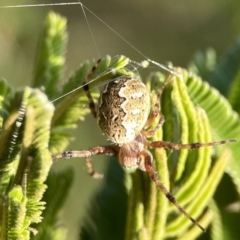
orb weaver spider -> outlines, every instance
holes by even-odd
[[[205,233],[205,229],[181,207],[174,197],[166,188],[159,178],[153,167],[153,156],[148,148],[164,148],[174,150],[189,149],[193,149],[224,144],[232,142],[236,142],[236,140],[232,139],[215,142],[203,143],[177,144],[171,142],[161,141],[149,141],[148,138],[154,136],[164,122],[164,117],[160,110],[160,104],[162,93],[165,86],[171,81],[171,74],[163,84],[158,92],[155,104],[152,111],[150,111],[150,94],[143,82],[135,76],[123,76],[113,79],[107,83],[101,91],[97,107],[95,105],[89,89],[88,82],[101,60],[100,58],[93,67],[91,71],[88,75],[83,85],[84,90],[89,100],[89,107],[93,116],[97,119],[98,124],[104,133],[115,145],[103,146],[95,147],[89,150],[77,151],[67,151],[53,156],[53,160],[64,158],[81,157],[85,158],[88,172],[93,178],[101,178],[102,175],[94,171],[91,160],[91,156],[103,154],[117,156],[121,165],[127,169],[135,169],[139,168],[143,171],[147,171],[149,175],[168,200],[174,204],[177,208],[182,213]],[[148,129],[158,116],[159,116],[158,122],[154,128]]]

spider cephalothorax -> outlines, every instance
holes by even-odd
[[[123,76],[110,80],[101,91],[98,105],[96,108],[87,84],[92,73],[95,69],[100,61],[100,59],[90,72],[84,85],[85,90],[89,100],[89,106],[93,115],[97,118],[98,123],[103,132],[115,145],[112,145],[103,147],[99,146],[86,151],[70,151],[59,154],[53,157],[54,160],[63,157],[85,157],[89,174],[94,177],[102,177],[98,173],[94,172],[90,159],[92,155],[105,154],[117,156],[121,165],[128,169],[138,168],[148,173],[156,185],[171,202],[187,217],[204,232],[204,228],[195,220],[181,207],[173,196],[168,191],[160,180],[152,165],[153,157],[148,148],[164,148],[176,150],[197,148],[224,144],[228,142],[234,142],[237,140],[227,140],[218,142],[204,143],[176,144],[170,142],[160,141],[149,141],[148,138],[154,136],[164,122],[164,118],[160,111],[160,103],[162,92],[166,84],[170,83],[171,76],[167,79],[158,92],[155,104],[151,112],[150,109],[150,95],[145,85],[135,76]],[[151,125],[158,116],[158,120],[157,125],[150,129]]]

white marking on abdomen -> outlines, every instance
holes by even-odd
[[[142,92],[137,92],[139,93],[135,93],[131,94],[131,98],[141,98],[143,96]]]
[[[135,109],[131,111],[132,115],[136,115],[140,114],[140,109]]]

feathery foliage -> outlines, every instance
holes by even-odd
[[[0,178],[1,206],[0,211],[1,239],[31,239],[50,239],[66,239],[66,229],[59,224],[58,213],[62,208],[73,179],[73,170],[67,170],[57,174],[49,172],[52,162],[52,155],[64,151],[72,137],[66,130],[76,127],[90,111],[82,106],[88,105],[88,101],[81,86],[87,78],[95,61],[82,63],[78,68],[60,88],[60,82],[64,68],[67,36],[65,19],[54,13],[49,13],[39,46],[32,88],[27,87],[22,90],[13,90],[4,80],[0,80],[0,134]],[[129,172],[125,171],[113,162],[106,177],[103,189],[96,194],[94,201],[86,212],[86,216],[80,227],[80,239],[129,239],[196,239],[203,233],[172,206],[146,173],[141,171]],[[201,236],[201,239],[222,239],[233,240],[238,233],[233,232],[231,236],[227,235],[230,226],[229,222],[224,222],[223,210],[218,207],[218,198],[214,199],[214,194],[221,185],[222,177],[228,174],[238,193],[238,201],[240,194],[239,178],[240,174],[239,143],[213,148],[202,148],[195,150],[167,151],[163,149],[151,149],[154,159],[155,169],[164,185],[172,192],[180,204],[191,216],[195,218],[205,227],[210,229],[210,235]],[[181,143],[202,142],[240,137],[239,115],[233,111],[227,99],[199,77],[180,68],[175,68],[178,77],[174,76],[164,91],[161,103],[161,110],[166,120],[162,128],[153,138],[154,142],[162,140]],[[113,58],[106,56],[91,76],[89,85],[95,102],[99,95],[96,87],[117,76],[133,74],[128,68],[129,59],[123,56]],[[224,69],[230,68],[232,51],[224,57],[221,64],[217,64],[213,49],[209,54],[199,54],[190,67],[209,80],[212,74],[215,76]],[[158,71],[150,75],[145,82],[152,96],[152,103],[155,102],[157,92],[166,77]],[[234,70],[230,101],[236,111],[239,111],[236,104],[238,99],[236,92],[239,85],[239,72]],[[59,98],[73,89],[77,90],[62,98]],[[52,103],[49,99],[59,99]],[[153,125],[157,123],[157,118]]]

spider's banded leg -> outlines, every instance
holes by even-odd
[[[111,146],[106,146],[104,147],[95,147],[89,150],[75,151],[66,151],[62,153],[56,155],[51,158],[54,160],[56,160],[60,158],[83,158],[90,157],[96,155],[104,154],[109,155],[116,155],[118,154],[118,150],[115,148]]]
[[[203,147],[213,146],[220,145],[233,142],[234,142],[238,141],[234,139],[230,139],[226,140],[216,142],[204,143],[199,143],[181,144],[175,144],[170,142],[160,141],[147,141],[145,142],[145,146],[151,148],[165,148],[174,150],[189,149],[195,149]]]
[[[142,131],[142,132],[146,137],[150,137],[155,135],[155,134],[163,124],[165,120],[164,121],[164,117],[160,110],[160,104],[162,96],[163,91],[165,87],[170,81],[172,79],[171,75],[169,75],[166,80],[161,87],[158,92],[157,98],[152,111],[144,127],[145,128],[152,124],[156,117],[160,114],[160,118],[158,123],[153,129],[146,131]]]
[[[87,84],[89,81],[92,75],[98,66],[101,61],[101,59],[99,59],[92,68],[83,84],[83,88],[88,98],[89,102],[89,107],[94,117],[96,118],[97,115],[96,110],[95,104],[93,100],[92,96],[89,90],[89,85]]]
[[[157,173],[155,172],[151,162],[151,157],[149,153],[147,152],[143,152],[141,153],[145,155],[145,166],[146,170],[149,174],[152,179],[156,184],[157,188],[159,188],[168,199],[171,202],[177,207],[180,212],[181,212],[197,226],[203,231],[205,232],[205,229],[194,219],[181,207],[174,197],[165,187],[158,177]]]
[[[151,137],[155,135],[156,133],[160,128],[163,124],[165,120],[164,117],[160,111],[160,113],[161,115],[158,123],[154,128],[146,131],[142,131],[141,133],[146,137]]]
[[[81,158],[85,158],[87,168],[89,175],[93,177],[94,178],[100,178],[104,177],[100,174],[94,171],[91,160],[91,156],[103,154],[110,155],[118,155],[118,151],[116,148],[109,146],[105,146],[107,147],[96,147],[89,150],[77,151],[66,151],[62,153],[56,155],[51,158],[54,160],[56,160],[60,158],[77,158],[75,157]]]
[[[155,119],[159,114],[160,110],[160,104],[162,93],[166,85],[166,82],[168,81],[165,81],[158,92],[156,101],[154,105],[154,107],[146,123],[145,124],[144,128],[145,128],[151,125]]]

